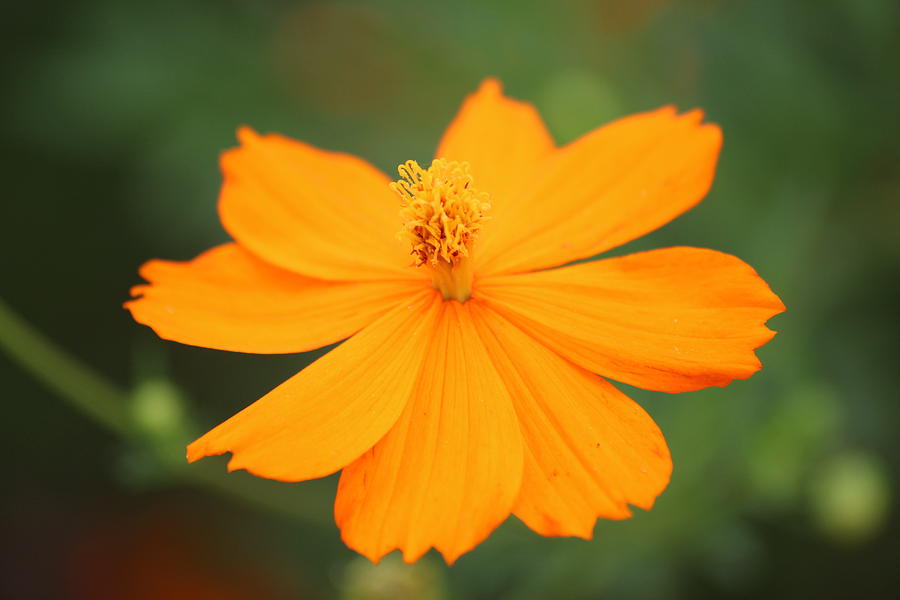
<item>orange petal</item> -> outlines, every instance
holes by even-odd
[[[411,269],[408,251],[396,236],[400,229],[399,200],[389,188],[388,178],[366,162],[353,156],[320,150],[306,144],[273,134],[260,136],[248,128],[241,128],[238,133],[242,146],[224,153],[221,159],[224,181],[219,203],[219,211],[223,225],[238,242],[269,262],[304,275],[329,280],[359,280],[393,278],[399,276],[423,277]]]
[[[283,481],[300,481],[329,475],[354,460],[374,445],[397,420],[409,399],[431,337],[441,298],[431,291],[423,293],[411,302],[390,312],[239,413],[207,433],[188,447],[188,460],[192,462],[203,457],[232,452],[229,470],[245,469],[255,475]]]
[[[521,188],[528,181],[525,175],[533,172],[542,159],[550,155],[555,145],[537,111],[529,104],[511,99],[503,95],[500,82],[490,77],[482,83],[478,90],[467,98],[439,144],[436,157],[469,162],[475,187],[490,194],[490,219],[483,227],[480,237],[491,236],[491,229],[507,210],[514,209],[521,194]]]
[[[187,262],[153,260],[143,266],[139,273],[151,283],[134,287],[131,293],[142,296],[125,304],[136,320],[151,327],[162,338],[203,347],[253,353],[289,353],[307,351],[344,339],[423,289],[423,283],[413,280],[354,282],[329,282],[307,278],[265,263],[236,244],[226,244],[210,250]]]
[[[762,366],[752,351],[770,340],[775,333],[764,326],[766,320],[785,309],[782,303],[750,266],[733,256],[710,250],[682,247],[640,253],[540,272],[478,280],[475,293],[508,319],[549,348],[586,369],[641,388],[670,392],[694,390],[749,377]]]
[[[668,107],[615,121],[558,150],[531,179],[514,212],[497,216],[495,228],[481,240],[476,259],[481,274],[513,273],[554,266],[591,256],[629,241],[658,228],[698,203],[707,192],[711,184],[721,143],[721,132],[716,125],[701,125],[702,112],[694,111],[678,116],[673,108]]]
[[[672,467],[669,451],[658,427],[643,409],[605,380],[568,362],[529,337],[491,310],[474,303],[473,312],[478,330],[514,402],[526,448],[523,483],[514,511],[528,526],[542,535],[591,537],[596,518],[621,519],[630,517],[628,503],[648,510],[668,483]]]
[[[432,546],[441,552],[448,564],[486,538],[509,514],[519,490],[523,463],[521,436],[511,401],[472,323],[470,303],[446,302],[412,397],[398,422],[376,446],[342,471],[335,508],[336,521],[347,545],[375,561],[398,547],[407,562],[414,562]]]

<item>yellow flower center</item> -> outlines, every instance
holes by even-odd
[[[475,189],[468,163],[436,158],[428,169],[424,169],[415,161],[411,160],[397,166],[401,179],[391,184],[391,189],[401,197],[402,205],[400,215],[404,225],[399,237],[409,241],[416,266],[428,266],[432,271],[434,287],[442,293],[445,299],[454,299],[464,302],[471,296],[473,274],[471,260],[472,246],[485,218],[484,214],[490,207],[488,194]]]

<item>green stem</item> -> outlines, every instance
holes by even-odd
[[[16,313],[0,298],[0,348],[25,370],[79,411],[123,438],[132,439],[141,437],[140,429],[134,425],[131,415],[131,395],[126,391],[108,382],[85,365],[66,353]],[[211,466],[194,465],[189,468],[173,466],[161,460],[161,465],[167,469],[173,477],[214,490],[221,494],[268,511],[319,525],[323,524],[322,506],[329,491],[320,485],[313,485],[302,491],[293,486],[288,490],[273,492],[271,482],[243,480],[213,472]]]
[[[77,409],[105,427],[122,436],[133,433],[127,402],[128,394],[95,374],[82,364],[60,349],[41,333],[19,316],[0,298],[0,348],[25,370]]]

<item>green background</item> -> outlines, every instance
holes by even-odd
[[[868,597],[899,586],[897,492],[900,358],[900,4],[892,0],[459,2],[91,1],[7,3],[0,26],[3,190],[0,265],[0,377],[3,383],[0,596],[15,598],[743,598]],[[724,131],[725,143],[714,188],[698,209],[616,253],[680,244],[714,248],[738,255],[755,267],[789,307],[769,324],[780,334],[758,353],[766,367],[749,381],[678,396],[628,389],[665,431],[676,464],[672,482],[653,510],[623,522],[599,522],[594,541],[540,538],[513,518],[449,570],[434,553],[410,568],[391,557],[376,567],[342,546],[330,512],[335,480],[282,485],[224,471],[224,458],[183,465],[184,444],[290,376],[316,356],[249,356],[188,347],[159,340],[120,308],[143,260],[151,258],[187,259],[226,238],[217,220],[218,152],[235,144],[234,131],[241,123],[365,157],[388,172],[405,159],[427,160],[462,98],[488,74],[501,77],[509,94],[536,104],[560,144],[619,116],[668,104],[702,108]]]

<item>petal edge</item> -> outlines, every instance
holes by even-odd
[[[574,536],[591,539],[597,517],[618,520],[630,517],[629,504],[648,510],[668,483],[672,468],[670,454],[659,428],[642,408],[607,381],[572,364],[545,348],[487,307],[477,307],[476,321],[480,334],[513,398],[526,449],[522,489],[513,512],[537,533],[547,536]]]
[[[645,389],[669,392],[691,391],[710,386],[721,386],[750,376],[762,366],[753,351],[770,340],[775,334],[763,324],[785,306],[751,267],[734,256],[712,250],[678,247],[639,253],[538,272],[479,280],[475,293],[499,313],[547,347],[589,371]]]
[[[246,408],[188,446],[187,455],[190,463],[207,456],[232,452],[228,470],[244,469],[257,476],[284,481],[300,481],[326,476],[349,464],[375,444],[394,424],[406,405],[420,368],[429,333],[441,301],[435,293],[423,293],[409,303],[390,312]]]
[[[388,177],[368,163],[352,155],[328,151],[276,134],[260,135],[244,126],[237,132],[242,146],[224,152],[220,160],[224,179],[219,199],[219,213],[223,226],[237,241],[268,262],[309,277],[327,280],[364,280],[422,276],[408,267],[411,261],[395,233],[400,229],[398,200],[390,190]]]
[[[142,266],[139,274],[150,283],[132,287],[132,295],[139,296],[125,303],[135,320],[152,328],[161,338],[195,346],[238,352],[273,354],[303,352],[324,346],[346,338],[426,287],[423,283],[410,280],[351,282],[329,282],[305,277],[266,263],[233,242],[213,248],[186,262],[152,260]]]
[[[393,549],[401,549],[406,562],[413,562],[434,546],[450,564],[485,538],[509,515],[521,484],[522,446],[518,425],[510,399],[473,327],[469,303],[446,302],[442,319],[413,396],[396,425],[375,446],[342,472],[335,507],[335,518],[346,544],[376,562]]]

